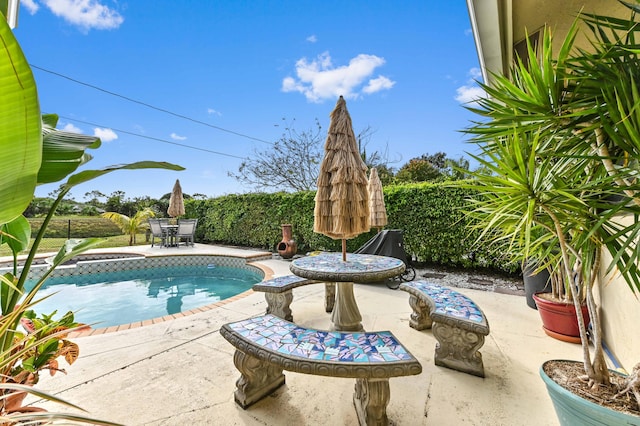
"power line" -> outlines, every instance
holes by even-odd
[[[43,68],[33,64],[30,64],[31,67],[39,70],[87,87],[106,93],[113,96],[118,97],[137,104],[168,114],[221,131],[225,132],[259,142],[271,145],[274,143],[267,141],[217,126],[180,114],[140,101],[99,87],[88,83],[83,82],[59,73]]]
[[[139,137],[160,142],[205,152],[214,154],[238,159],[243,160],[249,160],[245,157],[242,157],[234,155],[211,150],[194,146],[171,141],[155,137],[148,136],[131,132],[102,125],[85,121],[75,119],[63,116],[58,116],[66,120],[67,120],[98,127],[103,128],[108,128],[121,133]]]

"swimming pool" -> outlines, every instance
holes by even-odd
[[[61,315],[68,311],[74,311],[78,322],[89,324],[95,329],[133,323],[188,311],[226,299],[246,291],[265,277],[261,269],[246,263],[243,259],[214,256],[164,256],[153,258],[130,258],[81,262],[68,266],[59,267],[40,290],[37,298],[52,295],[34,307],[37,312],[49,314],[55,310]],[[26,288],[35,284],[35,278],[26,282]]]

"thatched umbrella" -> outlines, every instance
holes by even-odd
[[[325,146],[325,155],[321,164],[318,178],[314,214],[314,231],[342,241],[343,260],[346,261],[346,240],[370,230],[370,217],[368,199],[366,167],[360,155],[352,126],[351,118],[347,110],[345,101],[341,95],[335,108],[330,115],[331,119]]]
[[[175,218],[185,214],[183,195],[180,183],[178,178],[175,183],[172,191],[170,197],[169,204],[167,212],[169,216]]]
[[[370,218],[370,226],[378,229],[378,233],[387,223],[387,216],[382,185],[377,172],[377,169],[371,168],[368,183]]]

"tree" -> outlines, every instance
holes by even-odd
[[[433,155],[423,154],[422,156],[414,158],[400,168],[396,176],[396,181],[405,183],[412,182],[420,182],[441,180],[445,175],[447,167],[446,156],[445,152],[439,152]]]
[[[293,125],[288,125],[280,139],[276,142],[269,149],[262,151],[255,150],[251,158],[244,161],[240,164],[237,175],[229,171],[228,175],[243,183],[258,189],[271,189],[297,191],[303,191],[315,189],[319,168],[323,153],[322,148],[322,128],[316,118],[315,127],[300,133],[296,131]]]
[[[121,209],[125,194],[123,191],[114,191],[109,195],[105,204],[105,209],[111,212],[118,212],[122,213]]]
[[[100,200],[107,197],[106,196],[106,195],[101,192],[97,190],[93,190],[84,194],[84,198],[88,201],[86,203],[93,206],[98,208],[102,208],[105,204]]]
[[[390,162],[388,155],[388,144],[385,148],[383,152],[377,151],[377,150],[370,154],[367,151],[367,147],[375,131],[369,126],[368,126],[356,135],[358,142],[358,147],[363,161],[369,169],[375,168],[378,172],[378,176],[383,186],[393,183],[395,172],[393,168],[389,166]]]
[[[26,217],[37,217],[46,215],[51,208],[51,207],[55,199],[39,197],[34,197],[32,201],[27,208],[22,214]]]
[[[636,296],[640,291],[640,251],[637,247],[640,223],[637,219],[625,223],[620,217],[637,218],[640,213],[640,184],[638,180],[638,160],[640,156],[640,116],[637,112],[640,99],[637,77],[640,73],[640,52],[637,48],[640,29],[634,18],[640,7],[622,2],[634,11],[629,19],[584,14],[570,28],[558,52],[554,55],[551,31],[546,28],[539,53],[528,43],[528,65],[519,60],[512,70],[512,77],[497,76],[493,86],[481,85],[489,96],[479,100],[478,106],[469,108],[484,118],[469,129],[484,156],[475,158],[495,173],[491,176],[476,176],[477,188],[487,201],[478,203],[476,211],[484,217],[487,228],[500,230],[499,237],[514,247],[509,254],[515,260],[535,259],[543,262],[542,267],[558,265],[563,283],[571,294],[578,319],[585,371],[590,387],[611,382],[602,344],[602,306],[598,306],[593,288],[605,273],[615,272],[621,276]],[[581,20],[591,32],[591,50],[587,51],[574,46]],[[580,292],[585,295],[591,323],[588,334],[580,303],[582,298]],[[629,376],[630,383],[640,383],[640,368]],[[601,258],[603,251],[612,257],[607,266]]]
[[[134,216],[130,218],[128,216],[115,212],[105,212],[100,215],[110,220],[118,226],[125,235],[129,235],[129,245],[131,246],[136,243],[136,234],[144,232],[148,228],[147,220],[150,218],[156,216],[152,209],[147,208],[136,212]]]
[[[470,164],[469,160],[462,156],[458,159],[446,159],[445,162],[446,166],[444,172],[445,175],[448,180],[461,180],[466,179],[471,177],[471,174],[469,172],[470,168]]]
[[[325,137],[317,118],[315,124],[317,129],[312,128],[299,134],[290,124],[286,129],[281,138],[274,144],[273,148],[263,151],[254,151],[252,158],[243,161],[239,167],[238,175],[229,171],[228,175],[247,185],[260,189],[274,189],[288,191],[303,191],[316,189],[318,175],[321,162],[324,154],[323,144]],[[388,166],[387,149],[382,153],[378,151],[368,154],[366,148],[374,132],[370,126],[366,126],[356,137],[361,156],[368,168],[377,168],[383,185],[390,183],[393,177],[393,169]]]

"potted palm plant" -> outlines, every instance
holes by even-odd
[[[75,186],[116,170],[154,168],[182,170],[181,166],[160,162],[140,162],[101,169],[76,172],[77,168],[92,158],[84,150],[99,147],[100,142],[98,138],[64,132],[55,129],[57,119],[55,115],[41,116],[39,107],[35,82],[30,67],[5,19],[0,20],[0,146],[0,244],[7,244],[13,253],[13,269],[0,276],[0,414],[3,424],[32,424],[59,419],[104,424],[113,423],[67,413],[32,412],[24,407],[8,408],[7,401],[21,391],[58,402],[65,401],[29,386],[36,381],[40,370],[58,371],[57,360],[58,356],[66,356],[68,361],[74,361],[78,347],[65,340],[65,334],[77,326],[69,314],[57,320],[50,315],[37,315],[33,311],[37,306],[37,293],[55,267],[99,243],[100,239],[68,240],[51,261],[50,265],[29,291],[25,290],[25,283],[47,226],[61,201]],[[28,249],[31,238],[31,227],[22,213],[31,201],[37,184],[56,182],[66,179],[20,267],[18,264],[18,254]],[[20,323],[26,325],[27,333],[18,332]]]
[[[637,84],[640,73],[640,52],[636,43],[640,30],[633,17],[638,5],[626,5],[633,11],[628,19],[588,14],[580,15],[567,34],[557,54],[553,52],[551,30],[546,30],[537,53],[529,44],[527,61],[519,60],[512,68],[510,77],[496,76],[491,86],[483,85],[488,95],[469,108],[482,117],[468,129],[480,151],[474,158],[491,173],[472,173],[474,179],[463,184],[478,191],[471,214],[487,236],[507,245],[512,260],[540,259],[539,268],[551,268],[559,275],[558,286],[570,294],[578,324],[584,359],[576,365],[569,362],[546,362],[541,371],[562,424],[640,424],[640,366],[626,377],[619,377],[608,369],[603,349],[601,315],[593,290],[605,273],[619,273],[636,295],[640,290],[638,237],[640,233],[640,223],[635,215],[640,214],[640,188],[638,162],[640,158],[640,91]],[[575,47],[576,36],[584,26],[590,29],[591,48],[587,50]],[[592,401],[605,401],[606,408],[570,391],[572,387],[581,388],[583,395],[596,394]],[[556,369],[564,369],[566,379],[561,387],[554,379]],[[592,323],[589,329],[581,308],[584,300]],[[604,265],[603,253],[611,254],[612,263]]]

